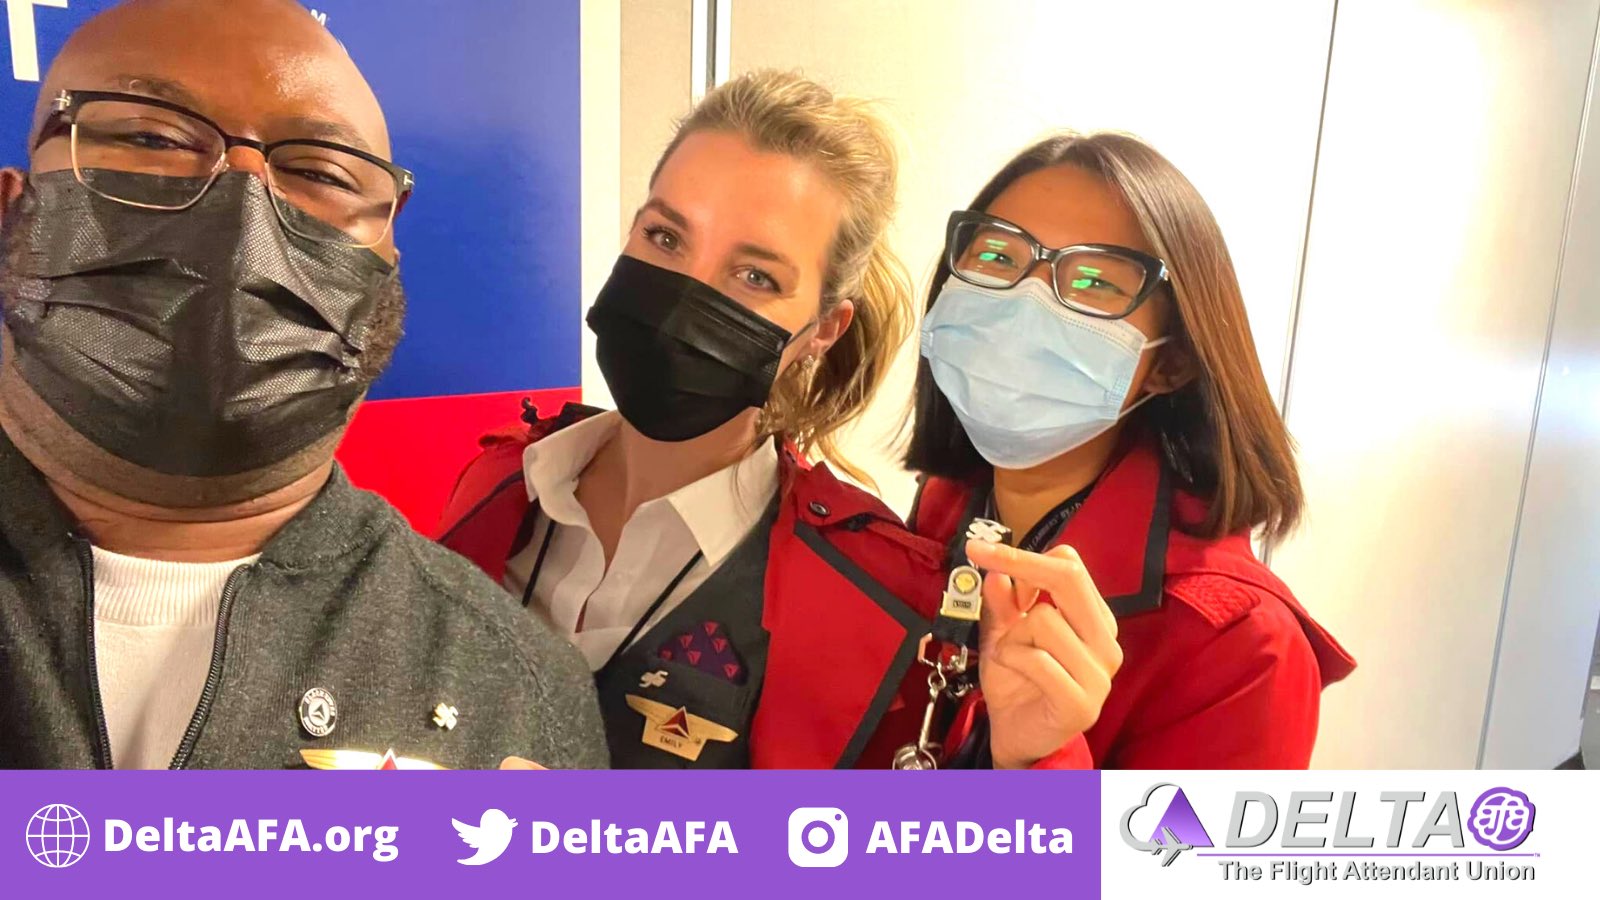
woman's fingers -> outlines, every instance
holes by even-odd
[[[1018,606],[1025,613],[1033,608],[1040,598],[1041,590],[1038,585],[1023,579],[1013,579]]]
[[[1048,651],[1023,641],[1005,640],[995,649],[993,662],[1019,673],[1046,695],[1057,701],[1057,706],[1068,709],[1087,708],[1089,704],[1086,692]]]
[[[1070,569],[1080,565],[1071,558],[1035,556],[1021,567],[1010,567],[1013,573],[1033,567],[1045,576],[1038,581],[1056,602],[1038,604],[1018,614],[1011,627],[999,637],[985,633],[985,664],[979,668],[994,727],[991,740],[997,766],[1009,767],[1031,763],[1090,727],[1098,718],[1112,686],[1112,678],[1122,659],[1109,623],[1098,615],[1092,603],[1104,604],[1089,584],[1092,602],[1080,602],[1083,589]],[[1013,580],[996,565],[988,577],[998,582]],[[1058,604],[1076,610],[1079,619],[1072,622]]]
[[[1012,579],[1003,573],[991,572],[984,576],[982,587],[983,602],[980,614],[982,632],[986,639],[999,639],[1022,618],[1025,608],[1021,605]]]
[[[1047,589],[1083,581],[1091,591],[1093,586],[1074,551],[1064,545],[1052,549],[1049,554],[1032,553],[1005,545],[968,540],[966,547],[969,560],[979,568],[1003,572],[1014,578],[1041,585]],[[1063,561],[1076,562],[1077,566],[1063,566]]]
[[[1089,696],[1102,698],[1109,693],[1114,668],[1097,656],[1077,632],[1071,627],[1058,610],[1048,605],[1040,605],[1031,612],[1023,625],[1013,631],[1013,639],[1025,641],[1048,654]]]
[[[1068,590],[1073,591],[1063,602],[1053,590],[1050,597],[1056,601],[1054,605],[1074,631],[1080,636],[1098,661],[1107,666],[1113,673],[1119,669],[1122,661],[1122,652],[1117,640],[1117,625],[1115,617],[1092,581],[1075,550],[1069,546],[1061,545],[1050,550],[1045,558],[1059,561],[1064,570]]]
[[[1116,621],[1075,551],[1066,545],[1059,546],[1042,555],[1000,545],[969,541],[967,547],[968,556],[974,565],[1008,576],[1013,583],[1024,582],[1049,594],[1055,607],[1098,659],[1114,671],[1121,665],[1122,653],[1116,641]]]

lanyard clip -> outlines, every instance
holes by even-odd
[[[929,667],[944,680],[950,676],[964,674],[968,668],[970,660],[969,647],[957,645],[942,645],[954,647],[952,652],[946,656],[941,647],[943,642],[937,641],[933,633],[928,633],[921,638],[916,657],[917,662]]]
[[[917,661],[931,669],[928,679],[928,698],[916,741],[898,748],[890,767],[897,770],[933,770],[939,767],[938,760],[942,750],[941,745],[932,738],[941,699],[946,696],[957,700],[970,688],[958,680],[953,688],[950,678],[966,673],[969,662],[969,652],[966,646],[958,646],[948,657],[942,649],[944,645],[931,632],[921,638],[916,657]]]

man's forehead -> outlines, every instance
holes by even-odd
[[[344,50],[304,10],[251,23],[233,10],[220,12],[225,3],[199,7],[180,5],[161,14],[123,15],[110,21],[93,20],[68,42],[41,86],[41,114],[34,123],[37,129],[51,99],[61,90],[112,90],[143,94],[186,105],[213,119],[226,131],[256,138],[270,130],[273,137],[320,137],[352,143],[387,157],[389,151],[387,131],[377,100]],[[282,134],[280,128],[313,124],[317,133]]]

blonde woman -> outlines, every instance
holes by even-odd
[[[651,768],[887,766],[897,750],[916,740],[928,696],[928,670],[915,664],[944,586],[942,547],[912,534],[875,498],[805,460],[830,453],[832,436],[861,413],[907,335],[912,302],[907,276],[885,241],[895,194],[896,159],[884,126],[863,106],[796,75],[763,71],[736,79],[709,94],[684,122],[660,159],[619,261],[587,317],[617,412],[570,406],[551,419],[535,415],[485,439],[485,451],[463,473],[442,521],[442,542],[468,556],[577,644],[596,673],[614,766]],[[1047,679],[1007,698],[1019,745],[1067,750],[996,761],[1005,765],[1070,765],[1105,691],[1068,689]],[[1095,593],[1075,586],[1070,568],[1031,554],[1018,562],[1062,600],[1089,612],[1082,642],[1100,648],[1094,655],[1022,626],[1004,638],[1036,655],[1058,654],[1091,685],[1108,684],[1117,657],[1113,622]]]

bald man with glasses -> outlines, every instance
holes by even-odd
[[[293,0],[132,0],[94,18],[73,35],[43,81],[27,170],[0,174],[0,767],[200,768],[367,767],[491,767],[520,756],[554,767],[603,767],[607,757],[592,682],[581,658],[468,563],[418,536],[386,502],[352,487],[332,458],[346,425],[399,342],[405,303],[398,272],[394,222],[415,186],[411,172],[394,163],[378,100],[340,44]]]

